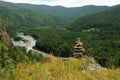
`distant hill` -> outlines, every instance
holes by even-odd
[[[61,18],[49,15],[34,11],[28,10],[14,10],[10,9],[0,6],[0,20],[5,22],[5,24],[9,24],[17,26],[31,27],[35,27],[39,26],[37,27],[44,26],[53,26],[62,25],[64,22],[65,21],[61,19]]]
[[[97,6],[91,5],[80,7],[76,7],[68,8],[60,6],[54,6],[40,5],[26,4],[21,3],[17,4],[10,3],[8,2],[4,2],[0,1],[0,5],[1,5],[8,8],[17,9],[21,9],[26,10],[24,9],[34,10],[35,11],[44,13],[52,15],[61,17],[67,19],[65,20],[69,20],[69,22],[74,20],[77,19],[77,18],[85,15],[94,13],[104,11],[111,9],[110,8],[106,6]]]
[[[114,6],[112,10],[98,13],[85,16],[80,18],[74,22],[69,25],[68,28],[69,29],[75,31],[80,31],[86,29],[93,28],[97,28],[102,29],[102,30],[107,28],[108,29],[112,29],[110,30],[116,29],[116,30],[120,29],[120,5],[116,5],[118,6]]]

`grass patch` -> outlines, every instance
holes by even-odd
[[[50,56],[49,58],[49,62],[39,62],[26,64],[20,63],[18,64],[16,69],[15,69],[13,74],[15,75],[12,78],[12,79],[17,80],[120,80],[120,71],[119,69],[117,70],[110,69],[106,70],[97,70],[91,71],[87,70],[83,71],[82,68],[82,67],[87,65],[89,64],[88,61],[84,60],[85,59],[79,60],[71,58],[67,61],[63,61],[59,59],[54,57],[55,56]],[[1,70],[0,68],[1,75],[0,80],[11,80],[11,74],[9,72],[5,72],[6,73],[2,74],[4,72],[2,68]]]

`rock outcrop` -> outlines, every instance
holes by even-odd
[[[1,41],[5,44],[9,46],[12,44],[11,40],[4,27],[1,21],[0,23],[0,41]]]
[[[99,64],[98,63],[94,58],[86,56],[85,55],[83,59],[87,62],[87,65],[83,66],[82,69],[83,72],[88,71],[101,70],[107,70],[107,68],[103,67]]]

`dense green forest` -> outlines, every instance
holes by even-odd
[[[106,27],[108,30],[108,28],[112,31],[111,27],[112,28],[115,28],[117,30],[116,28],[120,28],[119,26],[120,22],[119,24],[120,16],[120,10],[119,12],[120,8],[120,5],[117,5],[117,6],[112,9],[113,10],[98,13],[85,16],[80,18],[72,23],[68,26],[68,29],[75,31],[79,31],[91,28],[98,28],[104,30],[102,29],[106,30]]]
[[[80,7],[66,8],[67,7],[58,6],[54,6],[40,5],[27,4],[23,3],[25,4],[21,3],[15,4],[14,3],[4,2],[0,1],[0,5],[8,8],[16,9],[20,10],[20,9],[24,10],[28,9],[34,11],[40,12],[51,15],[63,18],[68,21],[66,22],[69,23],[72,21],[73,21],[79,17],[89,14],[92,14],[93,13],[105,11],[110,9],[112,7],[104,6],[97,6],[91,5]]]
[[[49,15],[38,12],[33,11],[29,10],[16,10],[10,9],[0,6],[0,12],[1,10],[0,15],[0,21],[2,21],[6,27],[6,29],[12,37],[13,36],[14,36],[16,30],[18,30],[20,28],[24,29],[29,28],[37,27],[48,26],[54,26],[65,25],[66,23],[66,21],[59,17]]]
[[[66,22],[64,20],[59,17],[51,16],[52,15],[42,14],[43,13],[27,10],[16,10],[8,9],[4,7],[0,6],[0,12],[1,10],[0,15],[0,20],[4,21],[4,23],[10,25],[8,24],[13,25],[17,27],[30,27],[37,26],[35,27],[40,26],[49,26],[47,25],[52,26],[62,25]]]

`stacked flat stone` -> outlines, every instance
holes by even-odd
[[[86,50],[83,48],[83,44],[80,40],[80,38],[78,38],[76,42],[74,47],[74,51],[73,55],[75,58],[79,58],[83,57],[83,52]]]

